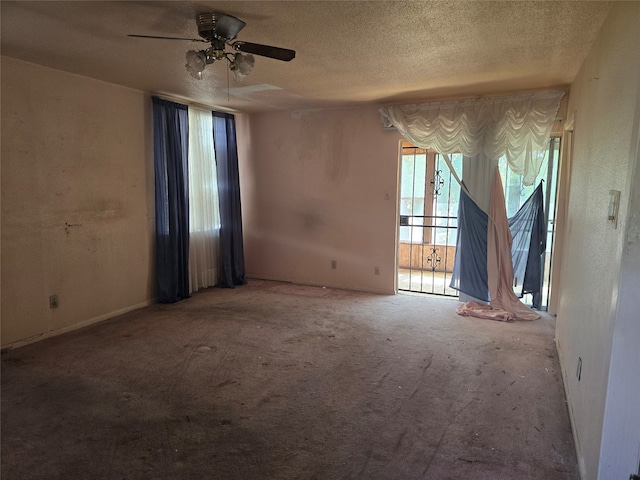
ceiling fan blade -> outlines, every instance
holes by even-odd
[[[224,14],[217,19],[215,28],[215,32],[218,36],[223,38],[227,40],[233,40],[246,24],[245,22],[237,18],[226,14]]]
[[[289,61],[295,58],[296,52],[293,50],[242,41],[238,41],[231,44],[234,49],[243,52],[271,58],[283,61]]]
[[[189,41],[196,42],[201,42],[208,43],[206,40],[190,38],[174,37],[159,36],[143,35],[129,34],[128,37],[145,38],[154,39],[177,40]]]

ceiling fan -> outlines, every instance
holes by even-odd
[[[205,12],[197,15],[196,20],[199,35],[203,39],[129,34],[129,37],[188,41],[209,43],[210,47],[200,51],[190,50],[186,53],[186,68],[190,75],[197,79],[202,79],[202,73],[207,65],[215,62],[213,61],[226,59],[235,79],[239,81],[246,77],[252,70],[255,62],[253,54],[283,61],[291,61],[297,53],[293,50],[242,41],[233,41],[247,23],[233,16],[218,12]],[[227,46],[238,53],[230,53],[225,50]]]

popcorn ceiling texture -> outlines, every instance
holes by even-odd
[[[359,1],[213,2],[2,2],[2,54],[39,64],[147,91],[180,97],[196,102],[244,111],[354,106],[364,103],[398,103],[549,88],[571,83],[608,11],[610,2],[495,2],[491,1],[413,2]],[[199,11],[224,11],[247,22],[238,39],[295,49],[298,57],[288,63],[257,57],[255,69],[240,86],[227,78],[227,68],[217,62],[207,67],[202,82],[190,78],[184,67],[185,51],[206,46],[187,42],[128,38],[127,33],[198,38],[194,17]],[[270,91],[241,89],[242,95],[234,95],[234,88],[263,85],[278,87]]]

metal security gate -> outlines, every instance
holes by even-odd
[[[416,147],[407,142],[403,142],[401,163],[399,243],[398,260],[398,290],[403,291],[434,294],[457,297],[459,292],[449,287],[454,262],[457,231],[457,217],[459,188],[447,165],[437,152]],[[452,163],[460,174],[462,166],[462,156],[453,154],[451,158]]]

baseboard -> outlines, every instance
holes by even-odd
[[[246,274],[247,278],[257,280],[261,280],[274,281],[304,286],[322,287],[359,292],[386,295],[394,295],[397,293],[393,290],[369,288],[354,286],[350,286],[334,285],[322,283],[318,283],[311,281],[301,281],[293,279],[285,279],[267,275],[254,275]]]
[[[555,339],[556,349],[558,356],[565,398],[571,426],[572,433],[578,464],[580,479],[585,480],[586,476],[585,468],[583,459],[581,452],[579,440],[577,434],[577,430],[571,402],[569,392],[567,388],[567,373],[565,367],[566,363],[565,363],[563,354],[559,343],[557,337]]]
[[[3,351],[15,349],[49,338],[64,334],[76,330],[110,319],[137,309],[142,308],[157,303],[157,299],[155,298],[130,306],[77,323],[72,325],[42,333],[33,336],[18,340],[0,347]]]

